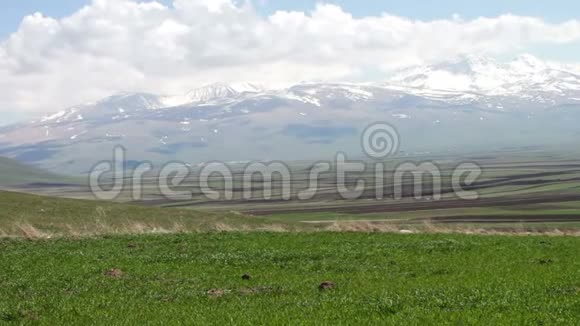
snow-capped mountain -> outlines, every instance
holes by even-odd
[[[492,58],[472,55],[450,62],[427,66],[410,68],[396,73],[388,83],[394,85],[429,91],[437,90],[455,92],[470,92],[488,96],[516,96],[531,92],[540,92],[560,94],[580,91],[580,75],[563,65],[544,62],[530,55],[522,55],[513,61],[505,63],[499,63]]]
[[[51,124],[68,123],[76,121],[89,120],[99,120],[103,119],[120,120],[131,117],[137,113],[141,113],[166,107],[163,97],[151,94],[141,93],[124,93],[111,96],[94,103],[87,103],[69,108],[52,114],[46,115],[37,120],[30,122],[34,124]]]
[[[245,93],[249,93],[253,94],[263,92],[266,88],[249,83],[235,84],[216,83],[205,86],[193,90],[186,95],[187,102],[195,102],[202,103],[217,99],[234,98]]]
[[[214,101],[223,101],[227,102],[237,98],[242,95],[253,94],[257,94],[267,90],[264,86],[251,83],[213,83],[192,90],[185,94],[166,96],[160,96],[160,101],[167,107],[173,107],[183,105],[190,103],[208,103]]]
[[[178,96],[137,93],[115,95],[96,102],[79,105],[47,115],[31,122],[0,128],[0,156],[7,156],[59,172],[87,172],[96,162],[110,158],[114,146],[121,145],[128,149],[131,160],[160,162],[179,160],[193,163],[214,160],[293,159],[315,159],[333,156],[337,150],[361,154],[359,137],[365,127],[377,121],[387,121],[399,130],[405,151],[419,150],[423,152],[483,146],[530,145],[570,142],[580,136],[580,76],[569,66],[544,62],[526,54],[506,64],[486,57],[473,56],[429,66],[406,69],[395,74],[388,81],[372,84],[336,83],[303,83],[284,89],[270,89],[252,84],[213,84],[197,88]]]

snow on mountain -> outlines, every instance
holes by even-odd
[[[248,83],[213,83],[192,90],[186,94],[180,95],[161,96],[160,99],[161,103],[166,107],[174,107],[194,103],[207,103],[213,101],[227,101],[248,94],[257,94],[268,90],[263,86],[258,84]]]
[[[63,110],[53,114],[47,115],[41,118],[40,122],[51,122],[53,121],[58,123],[64,120],[68,120],[69,118],[77,113],[77,109],[76,108],[72,108],[68,110]],[[82,120],[83,118],[81,114],[77,114],[79,115],[76,115],[76,120]]]
[[[388,82],[388,84],[424,91],[471,92],[490,96],[515,95],[530,91],[562,93],[568,91],[580,91],[580,76],[563,65],[545,62],[531,55],[523,55],[508,63],[500,63],[491,58],[481,56],[469,55],[454,61],[427,66],[409,68],[396,73]]]
[[[264,88],[250,83],[238,84],[216,83],[208,85],[193,90],[186,95],[187,102],[207,102],[213,100],[233,98],[245,93],[258,93],[264,91]]]
[[[156,110],[165,107],[160,97],[152,94],[140,93],[123,93],[108,97],[94,103],[87,103],[62,110],[58,112],[41,117],[38,121],[34,121],[34,123],[47,124],[52,124],[78,122],[87,119],[107,119],[116,120],[127,119],[137,112]]]
[[[320,107],[323,101],[344,100],[352,102],[366,102],[374,98],[374,93],[375,87],[369,87],[364,85],[348,84],[344,83],[340,84],[308,83],[304,83],[276,93],[277,96],[284,99],[296,101]]]
[[[120,121],[139,117],[143,118],[153,111],[165,110],[180,107],[201,108],[205,106],[223,106],[228,114],[231,110],[228,106],[241,104],[249,100],[254,101],[254,105],[259,102],[264,103],[273,99],[300,103],[315,107],[357,104],[361,105],[374,101],[395,100],[406,95],[415,96],[420,99],[453,105],[474,105],[488,109],[507,110],[531,109],[530,104],[540,107],[579,102],[580,96],[580,69],[576,66],[545,62],[531,55],[523,55],[510,62],[502,63],[488,57],[471,55],[451,61],[427,66],[414,67],[397,72],[387,82],[378,84],[328,83],[303,83],[280,90],[270,90],[260,85],[249,83],[216,83],[197,88],[185,94],[176,96],[166,96],[143,93],[128,93],[111,96],[97,102],[72,107],[43,117],[35,122],[41,124],[76,123],[84,120],[104,122],[109,121]],[[250,108],[240,108],[240,112],[250,113]]]

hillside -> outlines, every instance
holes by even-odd
[[[23,164],[15,160],[3,157],[0,157],[0,186],[12,186],[33,183],[60,183],[73,182],[72,178],[65,177]]]
[[[259,230],[271,228],[266,219],[258,218],[248,218],[232,213],[215,213],[185,209],[167,209],[88,200],[67,199],[10,192],[0,191],[0,237],[48,238],[62,236],[87,236],[109,234],[172,233],[176,232],[238,230],[249,229]]]

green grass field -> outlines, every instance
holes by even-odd
[[[207,233],[203,234],[107,237],[79,240],[64,239],[35,241],[15,240],[0,240],[0,321],[50,325],[61,324],[205,324],[264,325],[282,324],[471,325],[577,325],[580,320],[580,237],[513,237],[446,235],[407,235],[352,233]],[[332,281],[336,287],[331,290],[319,291],[318,286],[322,281]],[[249,280],[241,280],[245,272],[253,277]],[[106,275],[112,269],[117,269],[113,275]]]

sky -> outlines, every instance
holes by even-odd
[[[417,19],[427,20],[448,18],[456,14],[466,18],[474,18],[482,16],[492,17],[507,13],[519,15],[542,17],[549,21],[555,22],[577,18],[580,14],[580,2],[573,0],[532,1],[528,0],[498,0],[478,1],[452,0],[425,1],[395,0],[378,1],[374,0],[336,0],[327,2],[339,5],[347,11],[358,17],[373,15],[385,12]],[[63,17],[71,14],[92,1],[88,0],[60,0],[56,1],[36,0],[17,0],[8,5],[2,5],[2,11],[0,11],[0,37],[3,38],[17,30],[19,24],[24,16],[39,12],[52,17]],[[294,10],[305,11],[312,10],[319,1],[309,0],[259,0],[253,2],[261,13],[265,15],[271,14],[278,10]],[[171,6],[172,0],[162,0],[158,2]]]
[[[0,125],[27,116],[42,114],[123,91],[147,91],[159,93],[180,93],[207,83],[248,81],[276,85],[282,85],[308,80],[343,80],[361,81],[381,79],[393,71],[409,66],[435,63],[455,57],[475,53],[504,59],[528,52],[545,60],[576,63],[580,58],[580,2],[571,0],[534,1],[524,0],[498,0],[484,1],[446,0],[435,1],[391,0],[386,1],[338,0],[325,2],[306,0],[254,0],[251,8],[233,0],[161,0],[157,3],[133,0],[21,0],[1,2],[0,7]]]

